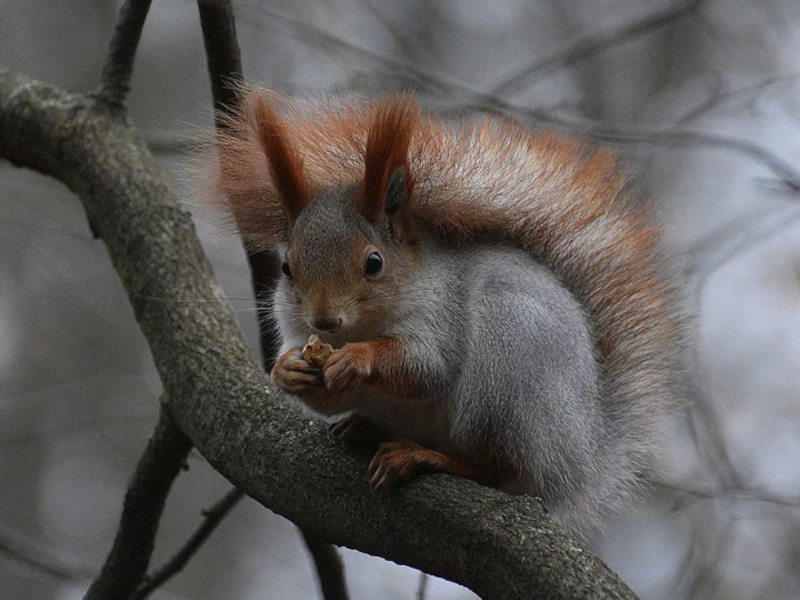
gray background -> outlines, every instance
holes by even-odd
[[[697,311],[691,375],[696,391],[692,408],[669,422],[670,444],[664,455],[664,485],[613,522],[594,548],[644,598],[799,598],[800,386],[800,209],[797,200],[759,160],[709,144],[618,146],[642,197],[654,198],[680,262],[691,275],[687,304]],[[455,112],[471,103],[463,87],[499,92],[509,100],[560,117],[649,132],[677,127],[749,140],[800,170],[800,28],[800,5],[794,0],[720,0],[703,2],[694,13],[568,65],[561,60],[514,85],[501,86],[506,79],[575,41],[615,29],[672,6],[661,0],[438,1],[342,0],[291,2],[235,2],[246,77],[292,94],[343,92],[374,93],[382,89],[417,87],[428,107]],[[80,598],[110,548],[128,478],[155,422],[160,385],[147,349],[102,243],[91,238],[80,203],[59,183],[0,162],[0,600]],[[130,101],[131,115],[193,207],[179,143],[210,125],[210,100],[196,6],[188,0],[155,1],[140,44]],[[312,598],[317,591],[299,535],[290,524],[248,500],[239,505],[183,573],[154,598]],[[79,91],[96,87],[119,5],[114,2],[0,0],[0,64]],[[168,556],[200,521],[200,511],[224,494],[229,485],[195,455],[170,498],[156,552],[156,564]],[[199,228],[220,280],[255,348],[255,328],[246,267],[237,241],[221,235],[209,214],[195,208]],[[419,580],[415,571],[345,550],[353,598],[413,598]],[[475,597],[459,586],[435,580],[429,583],[428,599]],[[394,63],[444,82],[433,91]]]

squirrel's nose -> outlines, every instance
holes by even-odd
[[[329,311],[323,311],[316,314],[311,322],[312,327],[320,331],[330,331],[335,329],[342,324],[342,318]]]

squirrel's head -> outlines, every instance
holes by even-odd
[[[416,103],[408,97],[394,96],[377,106],[369,124],[364,147],[364,174],[361,181],[315,189],[303,174],[303,159],[292,146],[286,126],[266,103],[259,105],[259,141],[266,157],[271,179],[286,216],[286,233],[282,259],[282,275],[275,307],[278,313],[290,314],[296,328],[306,326],[326,338],[343,342],[374,336],[383,326],[396,307],[399,292],[407,285],[416,261],[415,236],[409,208],[413,200],[413,182],[409,158],[409,146],[418,114]]]

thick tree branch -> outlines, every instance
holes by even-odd
[[[227,128],[226,120],[221,116],[230,114],[238,106],[240,89],[244,82],[239,48],[232,6],[228,0],[198,0],[198,4],[215,110],[215,121],[218,131]],[[264,367],[269,372],[277,355],[278,341],[271,312],[267,308],[278,275],[280,262],[275,252],[261,251],[245,248],[251,274],[260,330],[260,342]],[[342,561],[335,546],[324,542],[303,531],[303,539],[314,562],[323,597],[327,600],[347,600],[348,596]]]
[[[446,475],[428,475],[391,494],[374,493],[365,477],[368,457],[329,443],[324,430],[268,383],[262,369],[254,362],[217,287],[188,214],[181,209],[140,136],[91,98],[67,92],[0,70],[0,155],[21,166],[31,167],[61,179],[80,196],[95,231],[103,239],[128,294],[137,319],[149,343],[167,396],[167,407],[176,424],[218,471],[255,499],[320,539],[368,552],[461,583],[487,599],[524,598],[634,598],[632,592],[599,560],[561,531],[546,514],[539,501],[527,496],[512,496]],[[210,302],[184,303],[185,297],[204,298]]]
[[[191,443],[173,423],[166,410],[162,408],[158,424],[137,467],[127,492],[120,524],[114,546],[100,574],[90,587],[85,596],[85,600],[104,600],[112,598],[126,599],[140,583],[145,575],[152,553],[162,511],[169,491],[191,448]]]
[[[120,113],[124,111],[124,104],[129,90],[129,86],[136,51],[141,34],[152,0],[125,0],[120,12],[113,37],[111,41],[108,58],[102,73],[102,82],[101,89],[96,93],[96,97],[107,104],[111,110]]]

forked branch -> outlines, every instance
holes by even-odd
[[[158,424],[137,467],[126,495],[120,524],[113,548],[100,574],[90,587],[84,600],[107,600],[112,598],[127,599],[141,582],[147,570],[164,505],[171,486],[178,474],[192,446],[190,442],[173,423],[166,410],[162,408]]]

